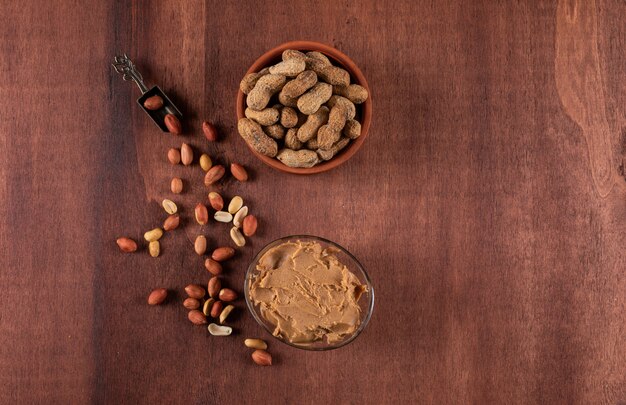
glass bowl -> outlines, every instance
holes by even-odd
[[[307,235],[294,235],[278,239],[271,242],[258,252],[248,267],[246,274],[243,288],[247,305],[255,320],[273,336],[277,339],[289,345],[300,349],[318,351],[335,349],[346,345],[351,342],[361,333],[368,323],[372,315],[374,303],[374,290],[371,281],[364,268],[354,256],[344,248],[336,243],[319,237]],[[249,288],[259,274],[256,267],[260,259],[269,249],[289,241],[294,242],[298,241],[305,242],[317,242],[324,248],[332,247],[336,250],[335,257],[354,274],[361,284],[367,286],[367,291],[363,292],[358,301],[360,309],[360,324],[352,334],[346,336],[341,340],[329,343],[325,339],[311,343],[303,344],[292,343],[282,336],[275,336],[273,333],[275,326],[263,317],[258,306],[253,303],[249,292]]]

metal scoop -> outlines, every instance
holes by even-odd
[[[154,86],[149,89],[145,84],[142,76],[137,70],[135,66],[125,53],[124,55],[115,57],[112,65],[118,74],[123,74],[123,80],[128,81],[134,81],[142,92],[142,96],[137,99],[137,102],[140,106],[150,117],[155,124],[164,132],[170,132],[165,124],[164,119],[167,114],[172,114],[178,117],[179,120],[182,120],[182,114],[172,102],[158,86]],[[149,110],[144,105],[145,100],[155,95],[160,96],[163,100],[163,106],[156,110]]]

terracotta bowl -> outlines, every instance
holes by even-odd
[[[342,67],[350,73],[352,83],[358,84],[367,89],[369,96],[365,102],[356,106],[357,112],[356,118],[361,124],[361,134],[357,139],[350,142],[343,150],[330,160],[319,164],[311,168],[292,168],[285,165],[277,159],[260,154],[253,149],[249,147],[253,154],[269,166],[284,172],[299,174],[313,174],[327,171],[336,167],[351,158],[361,146],[367,136],[371,121],[372,111],[372,97],[370,89],[364,76],[360,70],[350,58],[335,48],[321,43],[310,41],[294,41],[285,43],[270,50],[257,59],[250,67],[246,73],[257,72],[266,67],[279,62],[283,51],[289,49],[304,51],[318,51],[326,55],[334,65]],[[239,90],[236,103],[237,119],[245,118],[246,96]]]

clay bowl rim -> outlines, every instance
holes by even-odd
[[[355,63],[346,55],[332,46],[313,41],[290,41],[273,48],[266,52],[254,61],[246,73],[258,72],[275,60],[279,59],[284,50],[289,49],[312,51],[318,51],[329,57],[333,62],[347,70],[355,83],[361,85],[367,90],[369,95],[367,100],[361,104],[361,134],[356,140],[351,141],[349,145],[334,158],[310,168],[292,168],[285,165],[278,160],[261,154],[254,150],[244,141],[246,145],[254,155],[267,165],[273,168],[284,172],[296,174],[312,174],[324,172],[332,169],[347,161],[359,150],[368,134],[372,115],[372,94],[364,75]],[[245,117],[245,96],[242,91],[238,90],[236,102],[236,111],[238,120]]]

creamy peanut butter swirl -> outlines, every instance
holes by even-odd
[[[358,301],[363,292],[367,291],[367,286],[361,284],[357,277],[336,257],[334,248],[323,249],[318,242],[303,242],[299,241],[283,243],[267,251],[260,259],[256,267],[258,274],[249,286],[249,295],[254,305],[258,305],[262,316],[275,327],[273,334],[285,338],[291,343],[305,345],[324,339],[329,343],[337,342],[355,332],[360,323],[360,309]]]

